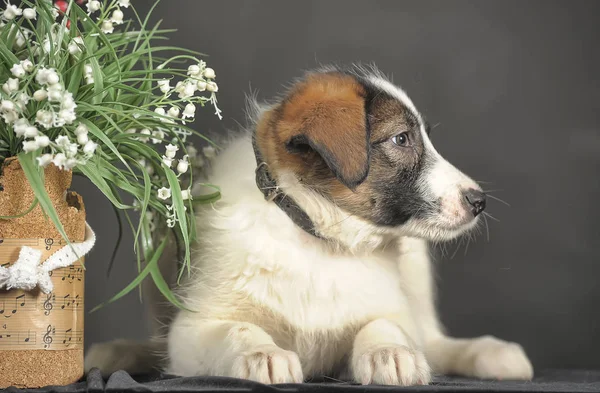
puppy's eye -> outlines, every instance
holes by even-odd
[[[408,135],[406,132],[399,134],[391,138],[391,141],[395,144],[399,146],[405,147],[409,146],[409,140]]]

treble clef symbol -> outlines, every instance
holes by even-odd
[[[48,325],[47,330],[43,337],[44,344],[45,342],[44,348],[48,348],[52,342],[53,341],[52,334],[56,333],[55,332],[55,329],[51,326],[53,325]]]
[[[47,295],[47,299],[44,301],[43,306],[44,310],[45,310],[44,314],[47,316],[48,316],[53,308],[53,305],[51,301],[53,296],[51,293]]]
[[[55,241],[51,238],[47,238],[46,240],[45,238],[46,250],[50,250],[54,242]]]

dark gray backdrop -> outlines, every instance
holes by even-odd
[[[243,120],[244,95],[252,85],[264,99],[280,91],[283,84],[321,62],[374,62],[409,92],[416,104],[437,127],[432,138],[441,153],[477,180],[487,181],[484,188],[502,190],[492,193],[510,203],[511,208],[490,200],[489,211],[501,222],[489,221],[489,242],[485,231],[467,246],[448,245],[446,256],[438,258],[440,285],[439,300],[442,318],[451,333],[460,336],[491,334],[522,343],[537,367],[600,367],[599,284],[600,187],[598,177],[600,162],[599,19],[600,1],[486,1],[225,1],[163,0],[154,19],[164,18],[164,27],[180,29],[172,37],[172,43],[209,54],[208,62],[216,70],[224,121],[218,122],[207,108],[196,123],[197,130],[218,132]],[[85,181],[75,180],[75,188],[84,195],[91,225],[98,231],[99,243],[88,259],[86,306],[90,308],[111,296],[132,279],[135,265],[128,235],[118,255],[117,266],[110,279],[105,278],[106,266],[116,238],[116,222],[108,202]],[[87,317],[86,344],[122,337],[144,338],[147,332],[138,295],[134,294]],[[134,0],[141,13],[149,8],[150,0]]]

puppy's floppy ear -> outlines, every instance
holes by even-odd
[[[295,153],[305,153],[311,150],[316,151],[340,182],[352,190],[363,182],[368,175],[370,148],[365,106],[365,92],[361,85],[351,76],[338,74],[317,74],[310,77],[298,86],[293,93],[285,102],[282,109],[281,123],[283,134],[287,136],[286,145],[288,151]]]

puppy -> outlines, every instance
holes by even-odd
[[[176,310],[166,336],[166,371],[179,376],[214,375],[249,379],[269,384],[299,382],[321,375],[352,380],[362,384],[410,385],[429,383],[432,372],[483,378],[532,379],[533,369],[521,346],[489,336],[461,340],[447,336],[437,318],[428,243],[451,240],[475,228],[487,201],[479,185],[444,159],[433,147],[426,122],[406,93],[373,68],[352,67],[346,69],[330,67],[313,71],[294,83],[280,100],[262,107],[251,101],[251,124],[246,133],[233,139],[215,161],[209,181],[222,187],[222,199],[197,213],[198,240],[191,276],[177,291],[189,311]],[[93,348],[85,365],[109,370],[119,358],[121,367],[133,368],[149,355],[142,344],[115,343]],[[123,353],[129,353],[129,360],[123,363]]]

